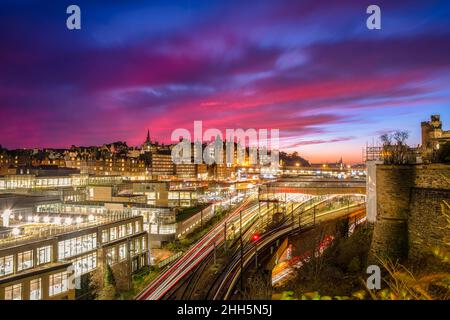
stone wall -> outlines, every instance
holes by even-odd
[[[387,256],[393,259],[403,260],[408,257],[417,258],[430,251],[430,246],[436,245],[440,242],[446,231],[444,218],[441,212],[441,204],[444,199],[450,200],[450,166],[442,164],[431,164],[427,165],[378,165],[376,176],[377,210],[377,215],[372,242],[370,261],[374,261],[376,256]]]
[[[450,189],[450,164],[422,164],[420,165],[413,165],[415,174],[414,179],[414,186],[420,188],[443,189]]]
[[[437,189],[413,188],[411,198],[410,213],[408,219],[408,227],[409,257],[413,259],[418,259],[425,254],[430,253],[432,249],[442,245],[442,240],[445,235],[449,236],[449,229],[445,228],[447,223],[445,217],[442,213],[442,206],[443,200],[450,200],[450,189]]]

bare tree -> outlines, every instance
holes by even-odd
[[[383,154],[382,154],[385,164],[395,164],[399,165],[408,163],[408,157],[410,153],[410,149],[406,142],[410,134],[406,131],[396,131],[392,133],[386,133],[380,136],[380,139],[383,145]]]

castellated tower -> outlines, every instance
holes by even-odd
[[[441,138],[443,133],[442,128],[442,123],[439,115],[432,115],[430,121],[423,122],[421,123],[422,139],[422,148],[427,149],[435,149],[438,143],[437,139]]]

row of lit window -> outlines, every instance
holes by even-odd
[[[49,284],[48,293],[50,297],[58,294],[66,292],[68,289],[68,277],[67,272],[60,272],[49,276]],[[23,300],[23,284],[19,283],[6,287],[4,293],[4,300]],[[30,280],[30,291],[29,300],[38,300],[42,299],[42,282],[41,278]]]
[[[146,237],[138,238],[129,241],[129,252],[127,252],[127,243],[123,243],[116,247],[109,248],[106,253],[106,262],[110,265],[115,264],[113,263],[124,261],[129,256],[133,256],[138,254],[142,252],[143,254],[147,250],[147,246]]]
[[[109,228],[109,230],[107,229],[102,230],[102,243],[105,243],[126,237],[132,235],[133,233],[137,233],[141,232],[141,225],[139,221],[135,221],[134,224],[134,231],[133,228],[133,223],[131,222],[119,226]]]
[[[175,234],[176,232],[176,224],[164,224],[160,225],[156,224],[151,224],[150,227],[150,233],[153,234]]]
[[[91,234],[85,235],[78,237],[58,242],[58,259],[61,260],[77,255],[93,250],[97,247],[97,236],[96,232]]]
[[[74,269],[75,275],[77,277],[87,273],[94,270],[97,266],[97,252],[92,252],[94,253],[91,253],[75,259],[72,261]]]
[[[15,264],[14,255],[11,255],[0,257],[0,276],[4,276],[32,268],[34,265],[34,250],[30,250],[17,253],[17,265],[15,269]],[[39,265],[51,262],[52,260],[52,247],[50,246],[43,247],[37,248],[36,264]]]

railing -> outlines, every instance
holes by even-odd
[[[329,188],[350,187],[361,186],[361,185],[365,186],[365,179],[360,179],[362,180],[342,181],[300,181],[296,182],[292,181],[286,182],[275,182],[261,188],[262,189],[266,188],[270,190],[271,188],[288,187],[309,188],[307,187],[314,188]]]
[[[113,215],[103,217],[99,220],[94,221],[90,222],[79,223],[72,225],[54,225],[43,227],[37,227],[36,230],[28,231],[25,235],[19,236],[13,236],[4,239],[0,239],[0,248],[6,248],[10,247],[29,243],[34,241],[50,239],[58,235],[63,234],[107,224],[110,223],[128,219],[133,216],[127,216],[121,215],[119,216]]]
[[[158,263],[158,268],[162,268],[167,265],[176,260],[183,255],[183,251],[182,253],[181,251],[165,259]]]

